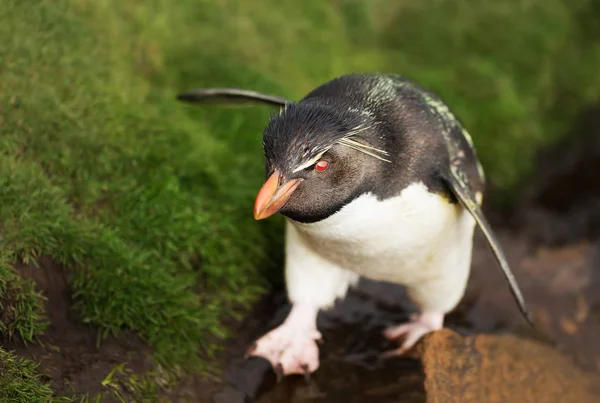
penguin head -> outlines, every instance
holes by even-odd
[[[265,130],[263,141],[266,163],[266,181],[258,193],[254,210],[254,219],[264,219],[278,212],[295,221],[306,223],[316,222],[329,217],[362,193],[367,192],[389,161],[374,121],[369,115],[349,108],[339,108],[314,102],[302,103],[288,105],[278,116],[273,116]]]

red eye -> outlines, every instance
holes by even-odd
[[[328,162],[324,160],[320,160],[320,161],[316,163],[315,168],[318,171],[322,171],[326,170],[328,166]]]

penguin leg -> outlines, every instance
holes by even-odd
[[[319,351],[317,342],[321,340],[316,321],[319,310],[332,307],[336,299],[344,297],[349,286],[355,285],[358,281],[358,275],[354,273],[336,266],[316,253],[303,239],[294,226],[288,222],[286,226],[286,264],[285,273],[287,294],[293,308],[282,324],[262,337],[249,349],[247,356],[259,356],[268,359],[279,377],[291,374],[302,374],[307,376],[319,368]]]
[[[439,271],[439,275],[429,280],[423,280],[419,283],[405,286],[409,296],[420,309],[419,313],[412,314],[409,322],[390,327],[384,331],[384,336],[389,339],[400,342],[400,347],[384,354],[385,356],[404,355],[412,349],[425,334],[442,329],[445,314],[453,309],[461,299],[465,289],[469,271],[469,265],[464,263],[461,267],[454,267],[453,270]]]
[[[419,283],[405,286],[409,296],[420,309],[420,313],[412,314],[409,322],[390,327],[384,331],[384,337],[400,342],[400,348],[386,353],[384,356],[403,355],[413,348],[422,337],[427,333],[442,329],[444,322],[444,316],[458,304],[464,292],[469,272],[469,265],[464,263],[459,267],[453,266],[453,270],[439,271],[437,275],[428,280],[423,280]]]
[[[410,322],[396,326],[391,327],[385,330],[384,336],[391,340],[398,340],[403,339],[399,348],[386,353],[385,356],[403,355],[413,348],[418,341],[427,333],[442,329],[445,314],[441,312],[426,312],[418,314],[412,314]]]
[[[411,316],[411,320],[407,323],[389,328],[384,332],[384,336],[393,340],[401,341],[400,347],[386,354],[387,356],[394,355],[404,355],[427,333],[442,329],[444,322],[444,316],[453,309],[464,295],[470,271],[474,222],[470,217],[464,215],[455,235],[446,237],[447,243],[439,246],[438,251],[444,251],[444,253],[438,253],[431,263],[423,268],[423,272],[428,276],[406,286],[409,297],[413,300],[420,309],[420,313]]]

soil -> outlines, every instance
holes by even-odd
[[[522,319],[492,255],[480,234],[475,237],[472,272],[466,294],[459,306],[447,318],[448,329],[426,338],[420,345],[418,358],[381,360],[380,353],[394,347],[380,336],[385,326],[406,320],[413,308],[400,286],[365,280],[331,311],[320,314],[318,320],[324,339],[319,370],[307,380],[299,376],[287,377],[278,383],[267,362],[259,358],[243,359],[244,351],[255,339],[283,321],[289,309],[283,290],[275,290],[256,306],[245,321],[235,325],[238,337],[229,341],[227,352],[218,359],[223,372],[221,382],[192,376],[174,390],[163,393],[175,401],[212,402],[365,402],[451,402],[458,391],[475,390],[480,394],[468,401],[566,401],[542,395],[547,391],[570,396],[567,392],[580,393],[570,401],[589,401],[583,385],[600,373],[600,258],[600,185],[597,174],[600,170],[600,110],[590,110],[575,131],[588,134],[549,151],[542,156],[538,171],[511,211],[500,214],[487,211],[540,331],[533,331]],[[124,362],[135,372],[151,369],[150,350],[144,342],[132,334],[110,337],[98,346],[96,330],[79,322],[71,310],[72,302],[63,268],[49,260],[41,259],[39,268],[23,265],[16,267],[22,275],[33,279],[46,296],[50,325],[43,336],[41,345],[4,345],[20,354],[42,363],[40,369],[46,375],[56,393],[85,392],[92,396],[104,390],[100,383],[115,366]],[[520,379],[532,388],[513,389],[507,386],[511,380]],[[465,376],[456,377],[457,365]],[[504,391],[486,395],[490,390]]]
[[[127,366],[139,371],[152,368],[148,346],[134,334],[127,334],[120,337],[110,337],[98,344],[98,334],[96,329],[81,323],[71,309],[73,303],[64,270],[61,266],[46,258],[41,258],[38,266],[19,264],[16,268],[23,277],[33,279],[46,298],[46,310],[50,324],[40,339],[40,344],[23,345],[17,342],[7,343],[4,347],[20,355],[40,362],[40,371],[46,375],[55,393],[69,395],[72,391],[85,392],[94,397],[104,389],[100,383],[116,365],[127,362]]]

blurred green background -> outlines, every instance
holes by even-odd
[[[0,312],[0,332],[6,337],[32,341],[46,326],[43,303],[30,280],[22,279],[12,266],[16,261],[34,262],[42,255],[65,264],[80,317],[104,335],[126,329],[134,330],[155,348],[157,362],[204,367],[206,360],[197,357],[215,352],[215,338],[228,335],[221,321],[237,317],[281,276],[282,219],[256,223],[252,217],[253,198],[263,179],[262,131],[270,112],[265,108],[229,109],[188,105],[175,102],[176,93],[196,87],[242,87],[298,99],[317,85],[344,73],[372,71],[402,74],[439,93],[462,119],[471,133],[498,201],[509,201],[532,167],[537,150],[564,135],[581,109],[600,101],[600,3],[589,0],[510,0],[504,1],[446,0],[335,0],[212,0],[0,0]]]

